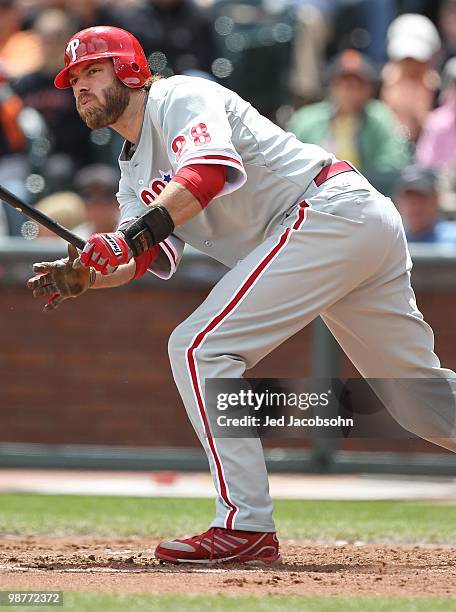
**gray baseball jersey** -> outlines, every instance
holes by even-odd
[[[333,156],[318,146],[302,144],[292,133],[286,133],[259,113],[247,102],[231,91],[213,82],[195,77],[175,76],[153,83],[149,94],[140,139],[132,158],[127,161],[123,150],[119,158],[121,178],[118,196],[121,214],[121,224],[143,213],[179,169],[189,164],[223,164],[227,169],[227,180],[224,188],[202,213],[174,231],[174,237],[161,245],[166,259],[160,258],[150,270],[165,278],[172,274],[185,242],[230,267],[261,243],[282,218],[303,196],[316,174],[333,160]]]
[[[258,114],[248,103],[221,86],[200,79],[177,76],[154,84],[150,90],[140,140],[130,161],[120,154],[121,178],[119,195],[122,223],[144,212],[180,168],[191,163],[225,164],[229,175],[224,190],[201,212],[161,244],[161,254],[152,267],[154,272],[165,279],[176,269],[185,241],[231,268],[192,315],[171,333],[169,352],[174,377],[189,417],[207,454],[217,493],[216,515],[212,526],[254,531],[275,531],[262,447],[259,439],[213,438],[204,391],[206,378],[237,378],[294,333],[320,315],[360,373],[366,378],[448,378],[455,384],[455,373],[442,368],[433,348],[433,333],[418,310],[410,283],[411,262],[400,216],[391,200],[381,195],[355,169],[321,179],[320,170],[334,162],[333,156],[318,147],[303,144]],[[439,401],[398,401],[390,412],[406,428],[438,444],[456,451],[455,404],[452,392]]]

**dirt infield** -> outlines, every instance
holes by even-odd
[[[394,595],[407,596],[456,595],[456,551],[451,547],[415,545],[380,545],[357,543],[318,544],[290,540],[282,545],[283,564],[268,569],[248,568],[234,565],[205,568],[190,566],[174,566],[158,564],[153,557],[153,550],[157,541],[147,538],[57,537],[41,536],[19,537],[6,535],[2,537],[0,553],[0,588],[48,589],[82,591],[117,592],[260,594],[266,593],[296,595]]]

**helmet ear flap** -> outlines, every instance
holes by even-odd
[[[132,61],[128,61],[122,58],[114,57],[113,59],[114,69],[117,77],[122,83],[128,87],[135,88],[140,87],[142,83],[141,73],[140,68],[136,62]]]

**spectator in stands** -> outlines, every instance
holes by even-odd
[[[291,78],[291,88],[297,99],[303,103],[308,103],[321,99],[322,89],[322,66],[326,52],[331,56],[346,48],[354,47],[365,55],[378,69],[386,62],[386,32],[396,13],[396,0],[291,0],[296,9],[296,27]]]
[[[25,153],[26,145],[26,140],[20,124],[20,114],[23,108],[23,103],[19,96],[14,92],[9,83],[9,80],[3,65],[0,63],[0,164],[5,161],[5,158],[13,155]]]
[[[443,243],[456,244],[456,222],[444,220],[440,206],[436,175],[433,171],[415,165],[405,168],[402,172],[396,189],[395,202],[403,219],[408,242]]]
[[[213,60],[217,57],[213,22],[208,13],[192,0],[147,0],[138,4],[130,4],[124,8],[112,6],[111,25],[121,27],[129,31],[137,37],[147,56],[153,55],[150,59],[152,67],[155,71],[167,75],[174,73],[182,73],[189,70],[200,70],[210,73]]]
[[[86,238],[95,233],[113,232],[118,228],[119,210],[116,194],[118,187],[119,173],[110,166],[102,164],[93,164],[82,169],[75,177],[75,186],[85,205],[85,215],[86,221],[84,225],[78,228],[78,232],[81,237]]]
[[[23,104],[20,98],[15,94],[10,85],[4,66],[0,63],[0,183],[20,197],[25,197],[25,190],[24,183],[29,170],[28,160],[26,155],[27,143],[21,124],[21,116],[23,109]],[[24,220],[16,211],[9,207],[3,208],[0,203],[0,234],[16,234]]]
[[[314,102],[321,99],[323,92],[322,70],[327,45],[333,32],[333,21],[338,4],[338,0],[295,0],[296,20],[290,81],[290,88],[295,97],[295,105]]]
[[[409,161],[408,147],[398,128],[391,112],[383,103],[373,99],[374,86],[376,75],[370,63],[356,51],[349,50],[342,53],[329,68],[329,95],[323,102],[301,108],[291,118],[288,128],[302,141],[323,146],[335,154],[337,158],[350,161],[382,192],[390,193],[400,171]]]
[[[417,147],[416,155],[418,163],[423,166],[433,168],[438,171],[456,168],[456,57],[448,61],[444,69],[442,77],[442,86],[441,105],[429,115],[424,125]]]
[[[78,227],[81,227],[86,221],[86,210],[83,200],[76,194],[72,192],[56,192],[56,193],[45,197],[38,202],[34,207],[45,214],[66,228],[73,231],[78,235]],[[38,238],[50,238],[64,242],[59,236],[39,224]]]
[[[39,42],[35,33],[30,30],[21,30],[21,23],[22,17],[18,2],[14,0],[0,0],[0,59],[5,66],[9,76],[15,78],[34,70],[38,67],[41,61],[41,52]]]
[[[440,47],[440,40],[438,32],[432,22],[424,16],[415,14],[406,14],[397,18],[391,25],[388,31],[388,54],[390,61],[383,70],[383,84],[381,94],[382,99],[395,113],[410,139],[416,143],[423,125],[434,106],[434,101],[439,85],[439,75],[432,67]]]
[[[354,47],[367,56],[374,65],[378,67],[382,66],[386,60],[386,46],[385,41],[388,28],[397,13],[396,0],[337,0],[336,4],[338,8],[334,21],[334,36],[330,46],[337,51],[350,47]]]
[[[71,90],[59,90],[54,87],[53,80],[62,63],[62,50],[70,36],[74,33],[74,27],[69,18],[64,12],[56,9],[50,9],[42,12],[35,21],[34,29],[41,43],[43,54],[43,61],[39,69],[23,77],[14,83],[15,90],[19,94],[26,105],[35,109],[40,113],[47,127],[47,135],[50,145],[49,155],[58,153],[67,155],[77,168],[89,163],[90,131],[80,120],[75,108],[73,95]]]

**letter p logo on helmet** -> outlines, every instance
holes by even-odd
[[[69,54],[71,53],[71,62],[75,62],[77,58],[76,51],[80,44],[80,40],[78,38],[74,38],[69,42],[66,49],[66,53]]]
[[[65,66],[56,76],[54,80],[55,86],[60,89],[70,88],[69,73],[73,65],[88,61],[93,61],[103,59],[112,59],[115,73],[118,79],[128,87],[135,88],[143,87],[151,75],[151,71],[146,57],[140,44],[132,34],[125,30],[111,26],[94,26],[77,32],[70,40],[66,46],[64,57]]]

